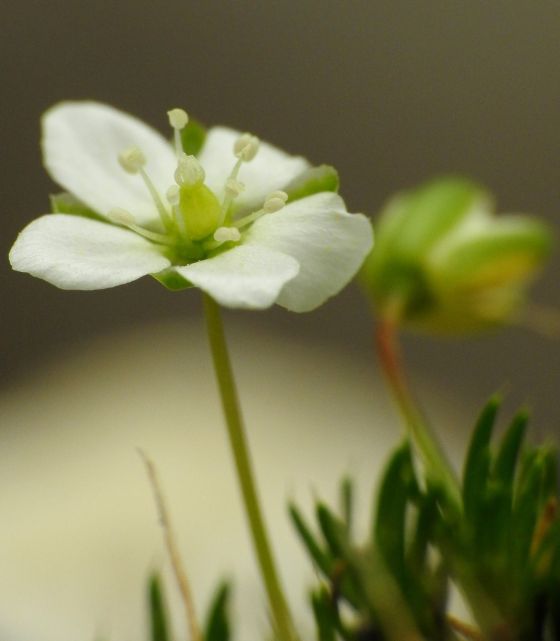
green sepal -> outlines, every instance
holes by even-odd
[[[87,218],[107,223],[107,219],[90,209],[73,195],[67,192],[61,192],[57,194],[53,194],[49,197],[52,213],[72,215]]]
[[[508,215],[501,217],[491,217],[480,230],[464,234],[464,239],[458,234],[457,240],[442,244],[430,259],[430,270],[434,277],[434,284],[438,289],[447,290],[451,289],[469,292],[478,288],[487,288],[498,287],[511,282],[525,283],[532,277],[550,253],[552,246],[552,235],[549,227],[540,221],[521,215]]]
[[[183,151],[188,155],[198,156],[198,155],[203,147],[207,136],[206,128],[198,121],[190,118],[188,123],[181,131],[181,140]]]
[[[148,584],[149,614],[150,617],[151,641],[170,641],[169,633],[168,614],[166,605],[160,576],[157,572],[150,576]]]
[[[193,285],[176,271],[173,267],[170,267],[156,274],[152,274],[150,275],[170,291],[179,291],[193,287]]]
[[[211,604],[205,626],[204,641],[230,641],[231,633],[228,610],[230,599],[231,587],[228,582],[223,582],[216,591]]]
[[[320,165],[320,166],[309,168],[293,180],[283,189],[288,195],[288,202],[292,202],[311,195],[322,192],[337,192],[339,188],[339,178],[338,173],[334,167],[327,165]]]

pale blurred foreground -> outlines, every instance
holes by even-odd
[[[222,577],[234,578],[235,636],[239,641],[261,641],[266,635],[265,601],[256,572],[229,454],[208,351],[201,323],[161,324],[105,338],[42,369],[29,382],[0,396],[0,638],[4,641],[94,641],[96,635],[110,641],[142,641],[147,635],[144,587],[150,569],[165,568],[169,596],[175,595],[150,489],[135,447],[143,447],[158,467],[200,613],[205,611],[212,591]],[[365,529],[373,481],[399,437],[399,424],[369,354],[353,358],[335,346],[299,342],[279,334],[256,334],[237,324],[228,331],[241,399],[266,515],[291,603],[304,631],[310,630],[305,594],[314,576],[286,517],[286,500],[294,497],[307,509],[317,494],[333,502],[340,477],[349,472],[356,481],[361,520]],[[460,416],[456,398],[452,410],[431,394],[438,416]],[[183,639],[183,611],[174,598],[176,639]]]

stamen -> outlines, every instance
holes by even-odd
[[[262,208],[232,223],[236,228],[242,228],[254,222],[261,217],[266,214],[274,213],[280,211],[285,205],[289,195],[282,191],[273,191],[267,198]]]
[[[131,174],[139,173],[146,163],[146,159],[142,151],[137,147],[130,147],[121,152],[118,157],[119,162],[124,170]]]
[[[259,146],[259,139],[255,136],[248,133],[244,133],[234,142],[234,153],[237,158],[245,162],[249,162],[256,156]]]
[[[178,185],[173,185],[168,188],[166,194],[166,198],[170,205],[174,206],[179,204],[180,196],[180,191]]]
[[[220,243],[230,241],[236,242],[240,240],[241,234],[237,228],[233,227],[219,227],[214,233],[213,238]]]
[[[269,196],[265,202],[263,208],[267,213],[274,213],[281,210],[285,205],[286,201],[279,197],[273,197]]]
[[[118,157],[119,162],[124,170],[131,174],[140,174],[153,200],[164,227],[168,228],[171,223],[169,215],[155,187],[144,169],[146,163],[146,159],[142,151],[137,147],[131,147],[122,151]]]
[[[226,182],[224,190],[225,194],[221,209],[221,223],[223,223],[233,200],[239,195],[245,186],[236,179],[243,162],[250,162],[255,156],[259,147],[259,138],[248,133],[244,133],[235,141],[233,150],[235,155],[238,159],[233,168],[231,173]]]
[[[169,187],[166,193],[166,197],[168,202],[171,206],[175,221],[176,222],[180,232],[183,237],[186,238],[186,231],[184,218],[181,214],[179,207],[180,197],[180,189],[178,185],[173,185]]]
[[[188,124],[189,118],[187,112],[180,108],[175,108],[168,111],[167,113],[169,120],[170,126],[175,129],[181,130]]]
[[[174,130],[174,142],[177,158],[179,158],[183,151],[180,131],[187,125],[189,120],[188,115],[183,109],[175,108],[167,112],[170,125]]]
[[[181,186],[193,187],[204,182],[205,176],[205,171],[195,156],[184,154],[182,151],[178,158],[178,165],[174,175],[176,183]]]
[[[112,222],[119,225],[127,226],[136,224],[134,217],[128,211],[121,208],[115,208],[110,210],[107,214],[107,218]]]
[[[127,228],[141,236],[158,244],[173,246],[174,242],[171,238],[159,233],[153,232],[142,227],[137,224],[133,216],[126,210],[119,208],[113,208],[107,214],[107,218],[112,222]]]
[[[226,183],[225,192],[233,198],[239,195],[244,191],[245,187],[244,183],[239,181],[234,178],[229,178]]]
[[[267,199],[278,198],[282,199],[285,203],[287,202],[289,197],[287,193],[281,190],[277,190],[270,193]]]
[[[232,225],[240,229],[252,223],[267,213],[264,208],[262,208],[244,217],[233,222]]]
[[[144,169],[139,170],[140,175],[153,200],[164,227],[169,228],[171,224],[171,220],[169,214],[166,209],[158,192]]]

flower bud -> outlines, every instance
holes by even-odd
[[[455,333],[474,331],[510,321],[523,304],[528,284],[535,276],[549,252],[551,245],[551,231],[542,223],[526,215],[493,216],[491,199],[485,191],[475,184],[458,178],[447,178],[431,182],[415,190],[397,195],[385,207],[376,225],[376,243],[363,268],[363,280],[381,315],[403,325],[434,332]]]

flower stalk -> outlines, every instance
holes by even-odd
[[[457,512],[461,511],[461,496],[459,484],[455,473],[436,437],[418,406],[410,390],[407,378],[404,369],[397,334],[398,325],[391,315],[386,315],[380,318],[375,335],[376,346],[385,377],[398,407],[410,436],[418,449],[423,459],[427,473],[441,488],[444,492],[451,505]]]
[[[203,297],[207,331],[210,346],[232,453],[257,560],[265,588],[276,633],[281,641],[293,641],[297,639],[288,606],[281,587],[266,529],[258,496],[246,437],[221,317],[219,305],[205,293]]]

